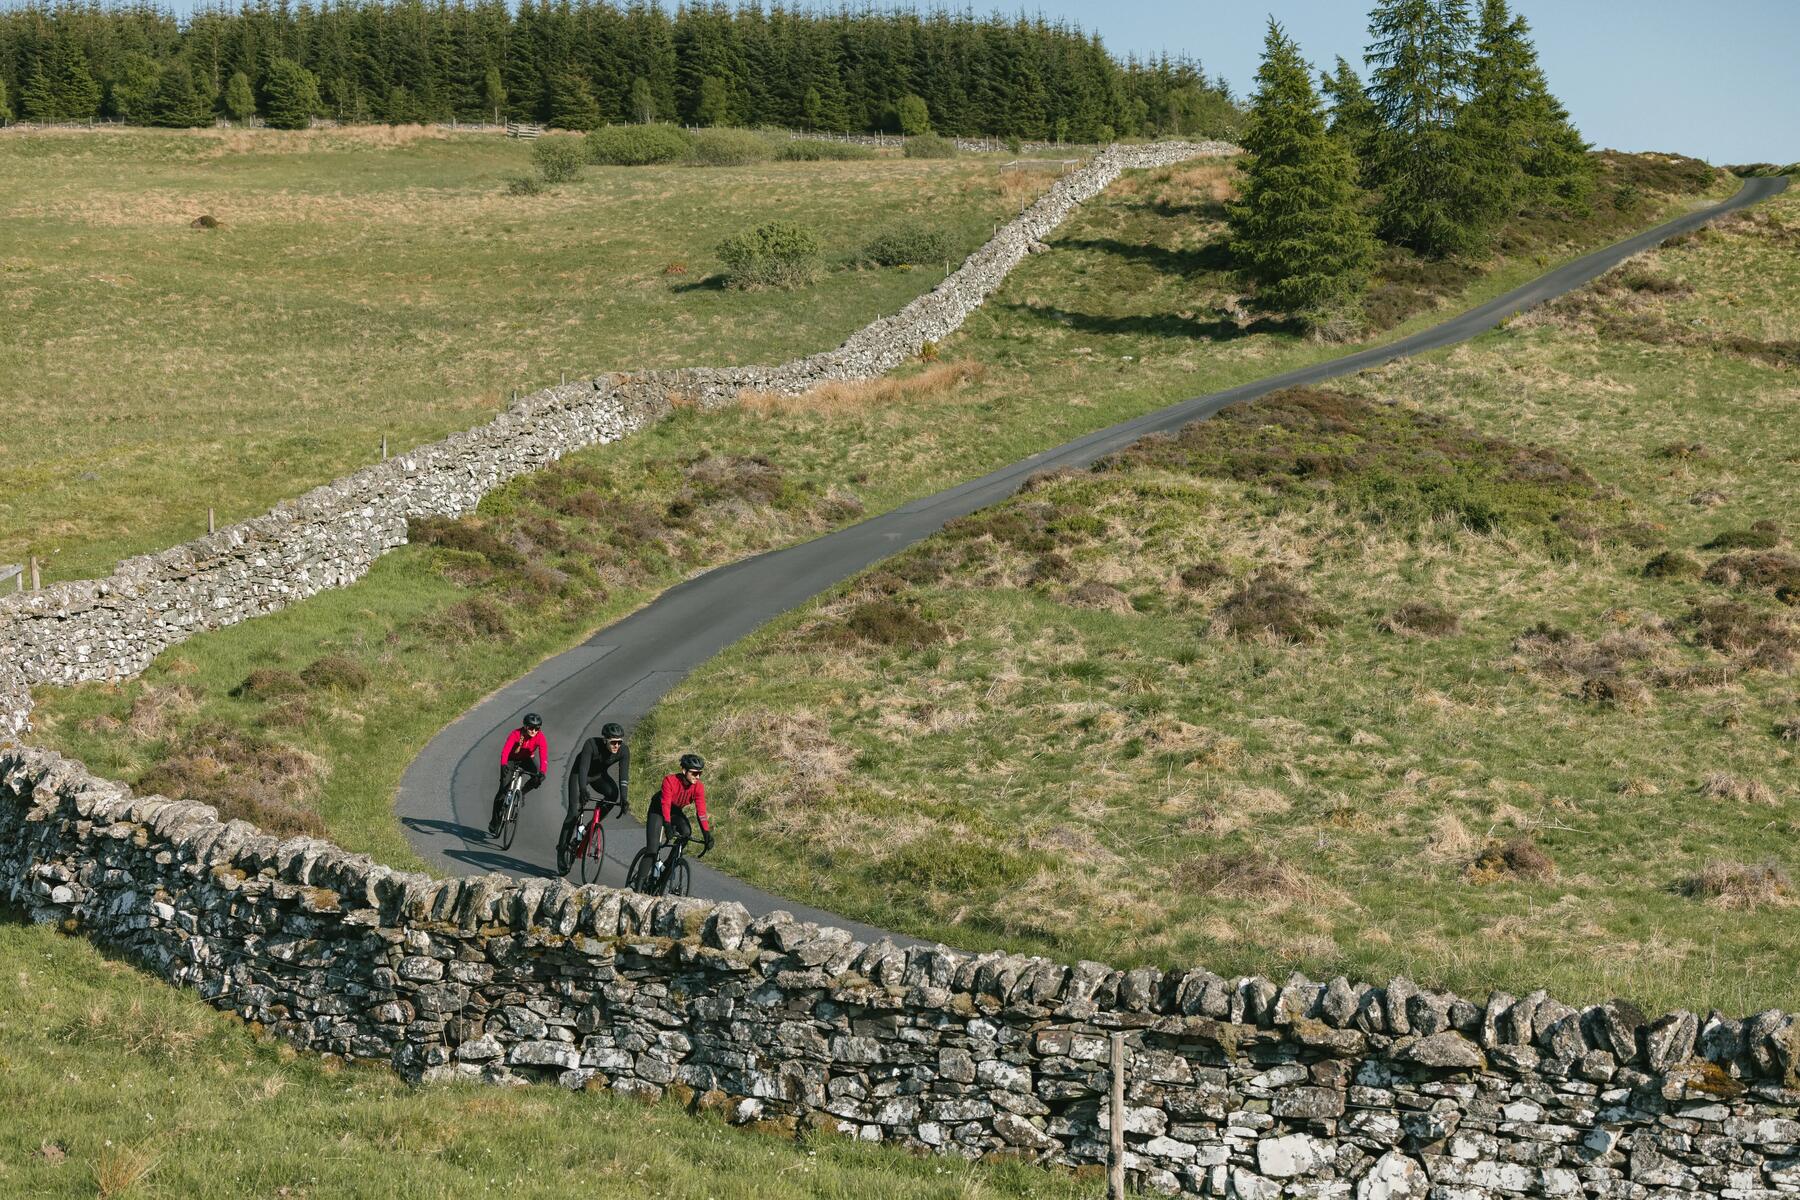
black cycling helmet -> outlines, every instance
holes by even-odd
[[[623,726],[617,722],[607,722],[601,727],[600,734],[602,740],[623,739],[625,732]]]
[[[540,715],[534,712],[530,712],[524,716],[522,724],[525,729],[532,730],[537,730],[541,729],[543,725],[543,721]]]
[[[680,768],[684,771],[699,771],[704,769],[705,761],[701,755],[691,752],[682,755],[679,761]]]

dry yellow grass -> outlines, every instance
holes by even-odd
[[[747,390],[738,395],[738,403],[747,410],[760,415],[810,414],[834,417],[947,396],[982,378],[986,367],[971,360],[934,364],[916,373],[864,381],[827,383],[795,396]]]

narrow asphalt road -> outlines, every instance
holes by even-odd
[[[1107,428],[818,539],[721,567],[676,586],[648,605],[494,694],[441,732],[407,768],[397,800],[397,813],[419,855],[438,869],[463,875],[497,871],[516,876],[554,875],[553,841],[563,817],[563,783],[575,750],[608,719],[632,726],[693,669],[767,622],[885,557],[939,531],[947,522],[1005,499],[1036,471],[1084,466],[1151,433],[1175,430],[1230,405],[1288,387],[1307,385],[1464,341],[1492,328],[1510,315],[1579,288],[1631,256],[1782,191],[1786,178],[1750,179],[1735,196],[1567,264],[1495,300],[1399,341],[1173,405]],[[506,853],[484,835],[503,739],[529,709],[544,714],[552,757],[547,785],[528,798],[513,849]],[[893,935],[765,892],[696,863],[692,888],[696,896],[741,902],[755,914],[784,908],[799,919],[843,926],[864,940]],[[609,821],[604,883],[622,885],[626,863],[644,840],[641,814],[668,763],[637,763],[632,818]]]

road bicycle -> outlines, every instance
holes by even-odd
[[[691,874],[684,847],[694,838],[691,833],[674,833],[654,855],[646,848],[640,849],[634,857],[627,873],[627,884],[642,894],[684,896],[690,895]],[[706,851],[704,847],[696,857],[704,857]]]
[[[505,767],[504,786],[505,790],[502,805],[500,831],[501,848],[508,851],[513,843],[524,790],[525,781],[530,773],[517,766],[509,764]]]
[[[621,814],[625,811],[623,803],[602,800],[595,802],[588,811],[586,820],[578,824],[568,838],[559,839],[557,850],[558,873],[566,877],[572,869],[578,868],[578,876],[582,884],[598,882],[604,860],[605,837],[603,821],[615,807]]]

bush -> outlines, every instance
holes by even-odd
[[[516,176],[508,178],[507,185],[507,194],[514,196],[536,196],[542,194],[545,189],[541,180],[535,176]]]
[[[880,266],[891,266],[929,264],[945,261],[951,254],[951,238],[947,231],[915,221],[909,221],[894,225],[875,235],[865,246],[860,261]]]
[[[717,248],[729,283],[738,288],[778,287],[791,288],[809,285],[817,280],[820,268],[820,245],[817,237],[811,230],[790,222],[774,221],[727,239]]]
[[[367,668],[347,657],[340,655],[325,655],[314,661],[300,673],[300,678],[309,686],[315,689],[360,692],[367,688],[371,681],[371,675]]]
[[[565,137],[548,137],[536,142],[532,153],[533,161],[544,181],[550,184],[567,182],[578,177],[584,164],[583,149],[579,144]]]
[[[1335,623],[1334,616],[1319,607],[1311,597],[1293,584],[1266,571],[1254,576],[1220,605],[1219,614],[1225,630],[1233,636],[1243,640],[1264,639],[1289,643],[1309,643],[1317,640],[1320,631]]]
[[[699,166],[738,166],[768,161],[774,157],[775,147],[769,137],[746,129],[716,128],[699,130],[692,135],[688,164]]]
[[[1644,566],[1643,573],[1646,577],[1661,579],[1695,578],[1701,574],[1701,566],[1693,557],[1679,551],[1664,551],[1651,558]]]
[[[1491,883],[1509,879],[1540,881],[1553,877],[1556,872],[1555,863],[1535,842],[1530,834],[1519,834],[1503,842],[1489,838],[1470,865],[1468,874],[1472,882]]]
[[[925,134],[907,138],[904,145],[904,156],[909,159],[942,159],[955,157],[958,152],[956,144],[953,140],[934,134]]]
[[[781,145],[776,152],[776,158],[782,161],[853,161],[877,158],[877,151],[872,147],[854,143],[829,141],[817,139],[797,139]]]
[[[585,136],[586,159],[591,163],[602,165],[645,165],[674,162],[685,158],[689,153],[691,142],[689,135],[678,127],[666,124],[606,126]]]

